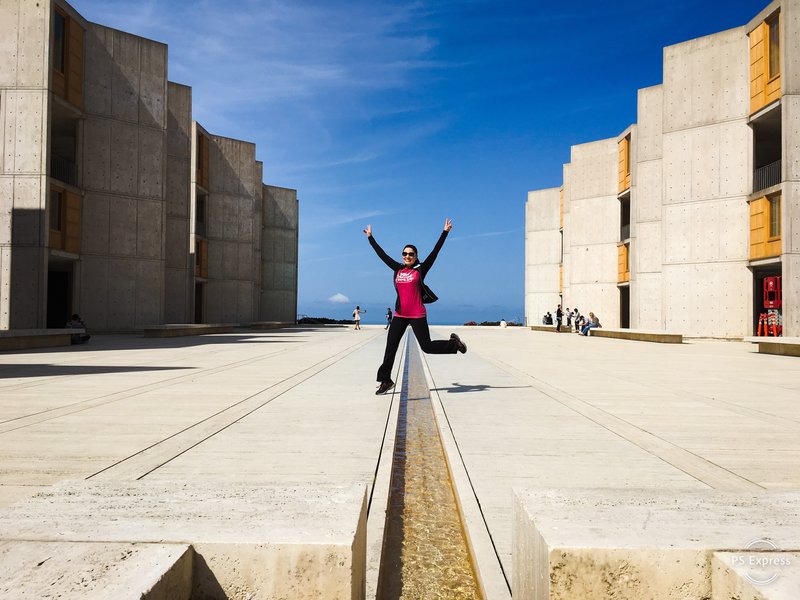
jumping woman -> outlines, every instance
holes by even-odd
[[[446,219],[443,231],[429,256],[422,262],[418,261],[417,248],[413,245],[409,244],[404,247],[402,254],[402,262],[395,261],[380,247],[373,237],[371,224],[363,231],[378,256],[394,273],[394,283],[397,294],[394,316],[390,323],[383,363],[378,370],[377,380],[380,384],[375,394],[384,394],[395,385],[390,376],[399,344],[407,328],[411,326],[423,352],[431,354],[445,354],[466,353],[467,347],[454,332],[448,340],[431,341],[423,298],[423,279],[432,266],[452,226],[451,219]]]

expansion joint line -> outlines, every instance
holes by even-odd
[[[391,400],[389,404],[383,433],[379,447],[379,450],[369,496],[367,510],[367,516],[369,516],[381,461],[390,423],[392,411],[396,398],[399,397],[399,390],[402,385],[400,378],[400,373],[405,361],[406,348],[408,343],[408,334],[406,334],[404,343],[400,354],[402,358],[396,367],[395,386],[392,390]]]
[[[149,451],[168,441],[243,404],[294,378],[299,378],[302,374],[312,371],[282,391],[216,430],[184,448],[166,460],[161,462],[136,478],[137,482],[182,455],[244,419],[311,378],[338,363],[352,352],[359,349],[375,338],[370,338],[324,359],[280,381],[276,382],[241,400],[173,434],[86,477],[87,480],[116,467]],[[323,367],[317,368],[327,362]]]
[[[437,389],[438,387],[435,382],[432,371],[424,354],[419,353],[426,368],[428,377],[433,385],[430,393],[436,392],[437,400],[443,414],[454,445],[458,454],[458,458],[462,465],[473,496],[477,506],[487,535],[490,541],[508,591],[511,593],[511,585],[505,570],[496,544],[491,532],[483,507],[479,498],[466,463],[456,435],[453,429],[447,410]]]
[[[512,375],[529,381],[536,390],[561,405],[638,448],[713,489],[744,490],[758,491],[767,488],[695,453],[671,442],[607,411],[543,381],[505,362],[487,357],[481,358]],[[673,454],[671,459],[666,454]]]

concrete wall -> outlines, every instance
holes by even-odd
[[[526,204],[525,263],[525,318],[528,325],[541,325],[543,315],[548,311],[554,314],[557,306],[560,302],[559,285],[559,264],[561,260],[561,239],[559,214],[560,194],[559,187],[529,192]]]
[[[51,8],[49,2],[34,3],[27,0],[3,0],[0,4],[0,135],[0,329],[44,327],[46,315],[47,231],[45,217],[47,202],[47,152],[49,100],[48,95]]]
[[[636,173],[631,192],[631,222],[632,236],[630,262],[631,274],[631,328],[663,330],[665,326],[662,277],[663,251],[662,215],[663,205],[662,155],[663,139],[663,87],[659,85],[638,91],[638,123],[634,146],[636,160],[633,164]]]
[[[664,251],[663,278],[665,326],[667,330],[712,337],[738,337],[749,335],[752,310],[752,276],[747,267],[749,256],[749,215],[747,199],[750,190],[752,165],[752,133],[747,123],[749,107],[749,43],[742,27],[666,48],[664,54],[663,115],[663,229]]]
[[[297,313],[298,249],[299,214],[296,190],[286,188],[263,185],[263,215],[261,235],[262,243],[261,266],[261,285],[259,311],[259,320],[295,323]]]
[[[93,24],[87,29],[85,47],[85,113],[82,156],[83,208],[79,311],[92,330],[129,330],[163,322],[166,212],[167,47],[163,44]]]
[[[210,322],[244,323],[256,320],[257,312],[256,300],[260,275],[256,244],[260,232],[257,226],[261,221],[262,183],[255,157],[255,144],[218,136],[209,136],[209,184],[207,236],[208,240],[208,281],[206,285],[205,321]]]
[[[166,208],[164,304],[164,320],[169,323],[187,323],[192,321],[193,277],[191,270],[189,233],[190,229],[190,201],[192,122],[192,91],[190,87],[168,82],[168,112],[167,135]]]
[[[781,99],[783,141],[782,154],[782,229],[783,251],[782,259],[783,271],[783,316],[784,336],[800,336],[800,0],[783,0],[781,5],[782,43],[782,78],[783,95]]]
[[[572,146],[569,183],[564,188],[564,202],[569,204],[569,233],[570,259],[568,292],[563,295],[563,306],[573,308],[577,306],[582,314],[595,313],[605,327],[617,327],[619,323],[619,291],[617,287],[617,245],[620,227],[620,210],[617,196],[618,180],[618,147],[616,138]]]

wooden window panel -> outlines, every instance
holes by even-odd
[[[81,247],[81,196],[72,192],[66,192],[65,213],[65,232],[64,249],[68,252],[79,254]]]
[[[70,19],[68,29],[68,54],[67,67],[66,100],[81,110],[83,106],[84,44],[84,29],[77,23]]]

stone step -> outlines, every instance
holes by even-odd
[[[800,553],[774,551],[769,541],[758,541],[752,546],[771,550],[767,552],[714,552],[712,563],[712,586],[713,594],[711,600],[729,600],[733,598],[741,600],[797,600],[800,596]]]
[[[753,547],[755,543],[766,540],[783,552],[800,552],[800,492],[751,492],[627,490],[567,489],[561,490],[517,490],[515,494],[513,575],[512,590],[514,600],[529,600],[614,598],[618,600],[638,600],[642,598],[659,598],[673,600],[698,600],[712,598],[712,558],[717,551],[739,552]]]

